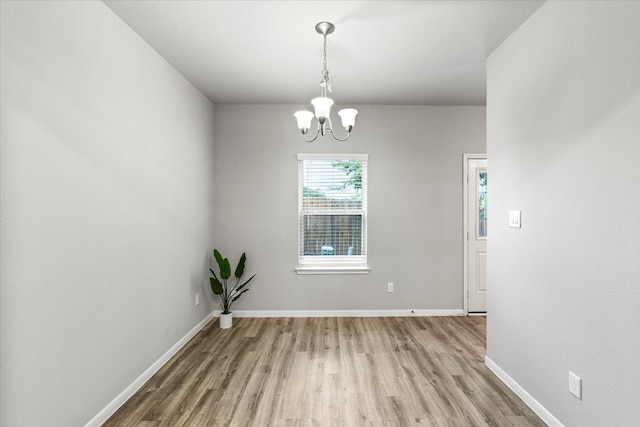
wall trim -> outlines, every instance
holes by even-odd
[[[239,310],[233,311],[233,315],[238,318],[247,317],[403,317],[450,316],[463,316],[463,310],[459,309],[434,310],[414,309],[399,309],[397,310],[293,310],[271,311]],[[219,317],[219,310],[214,314]]]
[[[494,362],[487,356],[485,356],[485,365],[506,385],[532,410],[550,427],[564,427],[564,425],[556,418],[523,388],[504,371]]]
[[[84,427],[99,427],[123,405],[128,400],[172,357],[212,319],[216,313],[213,312],[209,314],[166,352],[111,402],[92,419]]]

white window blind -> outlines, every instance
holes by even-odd
[[[337,155],[299,154],[298,235],[299,272],[306,267],[328,268],[336,271],[367,268],[367,243],[367,167],[368,155]]]

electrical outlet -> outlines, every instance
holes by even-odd
[[[394,283],[390,282],[387,285],[387,292],[390,293],[394,292]]]
[[[575,396],[579,399],[581,400],[582,396],[582,382],[581,378],[577,376],[577,375],[570,371],[569,374],[569,391]]]
[[[200,302],[200,294],[198,293],[196,293],[195,298],[195,305],[198,306]]]

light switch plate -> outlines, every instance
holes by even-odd
[[[582,398],[582,379],[575,374],[573,372],[569,371],[569,391],[576,397],[581,400]]]
[[[509,226],[513,228],[521,228],[521,211],[509,211]]]

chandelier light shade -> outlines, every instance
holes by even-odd
[[[311,124],[314,114],[309,111],[299,111],[294,114],[296,118],[298,123],[298,128],[302,131],[303,135],[307,133],[311,126]]]
[[[338,141],[347,141],[355,124],[355,118],[358,113],[357,109],[349,108],[342,109],[338,113],[342,121],[342,125],[346,131],[346,137],[342,138],[338,137],[334,132],[331,123],[331,108],[334,103],[334,101],[326,95],[331,92],[331,79],[327,66],[327,35],[333,33],[335,27],[332,23],[326,22],[320,22],[315,26],[316,31],[323,36],[323,63],[322,78],[320,83],[321,89],[321,96],[312,99],[311,102],[314,108],[314,113],[307,111],[299,111],[294,114],[297,120],[298,127],[301,131],[306,142],[312,142],[316,140],[319,134],[323,136],[329,133]],[[317,120],[315,134],[311,139],[307,138],[314,116]]]
[[[355,125],[355,118],[358,113],[357,109],[349,108],[339,110],[338,114],[341,118],[343,126],[349,134]]]

